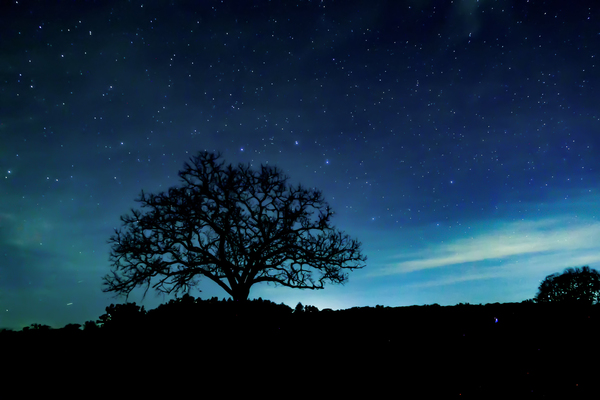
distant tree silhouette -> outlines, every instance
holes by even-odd
[[[112,304],[105,309],[106,313],[100,316],[97,322],[104,329],[141,328],[146,311],[143,306],[141,307],[135,303],[116,304],[118,305]]]
[[[547,303],[554,302],[569,303],[592,304],[600,301],[600,272],[585,266],[581,268],[568,268],[561,274],[556,273],[549,275],[541,282],[534,300],[537,303]]]
[[[172,299],[167,303],[160,305],[156,308],[148,311],[147,315],[152,329],[167,330],[187,330],[199,328],[201,323],[207,323],[211,324],[214,322],[212,317],[216,313],[212,310],[208,310],[199,298],[198,300],[186,293],[181,298]]]
[[[122,216],[123,228],[110,238],[112,271],[104,277],[105,291],[127,295],[138,286],[146,286],[144,295],[151,286],[159,292],[168,293],[182,291],[187,292],[198,283],[197,278],[205,277],[214,281],[235,300],[246,300],[253,285],[262,282],[302,289],[323,289],[325,282],[343,283],[348,279],[345,271],[364,267],[365,258],[361,253],[361,244],[334,228],[330,222],[333,212],[324,200],[320,191],[287,185],[287,178],[276,167],[262,166],[257,171],[241,164],[236,167],[219,162],[219,155],[202,151],[178,172],[183,184],[156,195],[142,192],[138,200],[147,211],[132,210],[131,215]],[[320,273],[318,277],[312,277],[315,270]]]
[[[80,331],[81,325],[82,324],[78,324],[70,323],[61,328],[62,330],[71,332],[74,331]]]
[[[304,314],[315,313],[319,312],[319,310],[316,306],[310,305],[308,305],[304,306],[300,301],[296,306],[293,312],[295,314]]]
[[[51,330],[51,327],[49,325],[35,323],[31,324],[31,330],[42,331],[47,331]]]
[[[90,321],[86,321],[83,326],[83,330],[87,332],[91,331],[95,331],[99,329],[100,328],[95,321],[89,320]]]
[[[319,311],[317,307],[312,305],[308,305],[304,307],[304,312],[309,313],[315,313]]]
[[[195,340],[210,340],[213,345],[225,343],[229,340],[237,341],[241,331],[245,340],[274,338],[270,335],[293,313],[291,308],[284,304],[276,304],[267,300],[232,301],[231,299],[219,301],[215,296],[208,300],[196,299],[185,293],[182,298],[177,298],[148,311],[145,324],[145,333],[152,335],[157,334],[164,339],[170,337],[180,341],[185,337]]]

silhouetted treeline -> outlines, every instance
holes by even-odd
[[[280,389],[293,381],[306,379],[318,370],[326,369],[329,379],[337,380],[339,386],[329,394],[353,393],[352,387],[378,381],[378,387],[394,387],[405,394],[420,386],[422,394],[443,394],[447,397],[504,395],[519,398],[564,394],[571,397],[596,390],[596,361],[600,351],[592,340],[600,325],[600,305],[537,304],[532,302],[478,305],[390,307],[362,307],[333,311],[299,304],[294,308],[261,299],[243,302],[195,299],[189,295],[147,311],[134,303],[110,305],[97,321],[68,325],[59,330],[39,324],[18,332],[6,331],[0,333],[3,348],[21,349],[19,361],[22,365],[51,365],[51,360],[66,360],[75,372],[83,365],[109,365],[113,368],[127,368],[128,373],[147,375],[164,374],[179,379],[200,375],[226,385],[229,379],[270,382]],[[292,370],[299,375],[292,379]]]
[[[556,303],[537,304],[530,302],[477,305],[461,304],[454,306],[431,305],[402,307],[357,307],[335,311],[328,309],[319,311],[317,307],[298,304],[295,308],[261,299],[237,302],[215,298],[204,300],[185,295],[148,311],[135,303],[111,304],[96,321],[88,321],[83,324],[69,324],[59,329],[54,329],[46,325],[34,324],[19,331],[5,329],[0,331],[0,339],[7,340],[18,337],[33,338],[64,336],[117,336],[127,333],[141,333],[145,336],[178,336],[184,334],[208,337],[212,340],[221,341],[233,331],[240,332],[270,340],[273,334],[297,336],[303,332],[326,331],[341,335],[338,340],[356,344],[357,337],[369,339],[370,343],[386,343],[415,337],[464,335],[468,332],[498,332],[507,333],[513,330],[519,335],[528,336],[527,326],[548,335],[554,335],[565,330],[587,329],[598,321],[600,305],[587,305],[579,306]]]

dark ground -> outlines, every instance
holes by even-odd
[[[254,393],[283,398],[297,397],[364,396],[371,398],[482,398],[563,398],[600,398],[598,329],[600,321],[600,306],[565,307],[536,304],[492,304],[483,306],[364,307],[347,310],[295,313],[284,311],[239,309],[229,312],[194,314],[197,321],[174,324],[181,312],[172,313],[168,324],[159,324],[157,315],[133,326],[107,326],[96,330],[4,332],[0,335],[4,356],[5,377],[26,377],[27,390],[45,389],[46,394],[82,387],[78,395],[91,395],[97,391],[122,396],[172,396],[176,394],[215,397],[208,394],[217,389],[218,397],[250,396]],[[9,386],[19,381],[6,379]]]

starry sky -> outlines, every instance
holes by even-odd
[[[135,207],[140,190],[156,193],[180,184],[177,173],[197,151],[221,151],[225,162],[276,165],[290,177],[290,182],[320,189],[335,212],[332,224],[362,242],[368,266],[352,273],[346,285],[327,285],[323,291],[304,291],[264,285],[255,286],[249,295],[295,306],[298,302],[336,309],[358,306],[517,302],[533,297],[541,280],[548,274],[579,266],[600,267],[600,224],[598,217],[600,150],[600,4],[596,1],[567,2],[530,0],[250,1],[21,1],[2,2],[0,22],[0,327],[20,328],[36,322],[56,327],[98,319],[107,305],[126,301],[102,292],[102,277],[110,271],[108,239],[121,224],[119,217]],[[128,298],[150,309],[170,299],[140,290]],[[217,285],[205,279],[194,297],[227,297]]]

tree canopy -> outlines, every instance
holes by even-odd
[[[235,300],[247,300],[251,286],[261,282],[303,289],[323,289],[325,282],[344,283],[348,278],[346,271],[363,268],[366,258],[361,252],[361,243],[351,238],[330,224],[333,213],[320,191],[287,184],[288,177],[275,167],[261,165],[258,170],[253,170],[250,165],[226,166],[217,154],[201,152],[187,163],[179,174],[182,185],[156,195],[142,192],[137,200],[146,211],[134,210],[120,218],[124,226],[109,239],[111,272],[103,278],[105,287],[102,291],[128,295],[134,288],[146,286],[144,295],[151,286],[158,292],[168,293],[181,291],[188,292],[199,283],[199,278],[205,277],[215,282]]]
[[[588,265],[581,268],[568,268],[561,274],[556,273],[549,275],[541,282],[534,300],[538,303],[560,302],[565,303],[571,303],[592,304],[600,301],[600,274],[597,270],[591,269]]]

